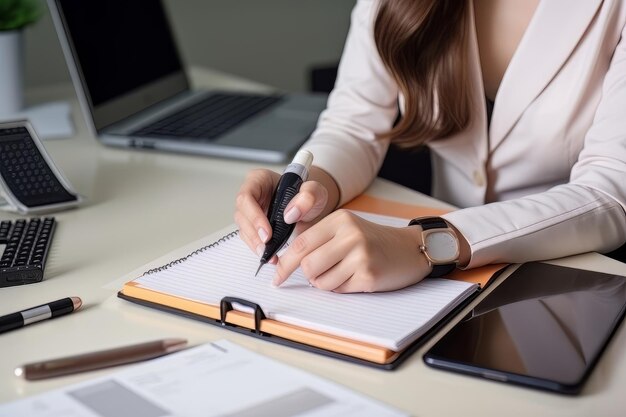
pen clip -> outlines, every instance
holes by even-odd
[[[223,297],[220,303],[220,321],[223,326],[227,325],[226,318],[227,313],[233,309],[233,303],[237,303],[254,309],[254,317],[255,323],[254,330],[257,335],[263,335],[260,329],[262,320],[267,319],[261,307],[257,304],[244,299],[233,297]]]

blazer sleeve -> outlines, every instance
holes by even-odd
[[[381,133],[389,131],[397,114],[398,87],[385,67],[377,51],[373,36],[373,26],[379,2],[359,0],[351,13],[351,23],[338,71],[337,79],[333,90],[329,97],[327,109],[321,113],[317,126],[311,137],[303,146],[314,154],[314,165],[323,169],[334,178],[340,189],[340,206],[364,191],[377,175],[388,147],[389,141],[375,138]]]
[[[569,182],[543,192],[517,199],[464,209],[447,214],[444,218],[457,227],[469,242],[471,249],[471,259],[468,268],[499,262],[523,262],[555,258],[590,251],[607,252],[622,245],[626,240],[626,112],[626,29],[622,29],[621,39],[615,51],[603,84],[602,96],[591,127],[586,134],[583,148],[571,171]]]

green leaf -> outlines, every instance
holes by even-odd
[[[0,0],[0,31],[19,30],[35,22],[40,18],[42,11],[40,0]]]

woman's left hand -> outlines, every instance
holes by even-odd
[[[317,288],[341,293],[390,291],[402,288],[418,282],[431,272],[425,256],[418,251],[421,240],[421,228],[417,226],[398,228],[384,226],[367,221],[346,210],[339,210],[330,214],[296,237],[278,261],[273,285],[281,285],[300,265],[304,274],[311,284]]]

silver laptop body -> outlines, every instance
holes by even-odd
[[[245,96],[257,101],[264,98],[254,94],[191,90],[170,29],[165,10],[160,0],[103,0],[95,1],[73,0],[47,0],[54,23],[87,124],[98,139],[104,144],[125,147],[135,147],[275,163],[287,162],[315,128],[319,114],[325,108],[327,96],[322,94],[288,94],[268,98],[271,104],[212,138],[193,136],[146,133],[145,127],[166,119],[216,94],[220,97]],[[196,122],[192,113],[186,125]],[[222,111],[223,105],[216,110]]]

